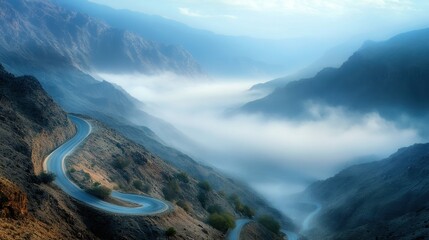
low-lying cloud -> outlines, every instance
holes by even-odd
[[[229,109],[233,109],[248,101],[260,97],[246,91],[251,85],[261,80],[247,81],[229,79],[221,81],[191,80],[182,79],[173,75],[150,77],[138,75],[130,75],[124,76],[100,74],[102,78],[120,85],[132,95],[145,103],[147,111],[171,123],[199,145],[198,149],[186,149],[192,156],[246,182],[263,194],[280,209],[284,208],[282,200],[289,194],[300,191],[313,180],[329,177],[343,167],[352,163],[369,159],[380,159],[389,155],[400,148],[422,140],[414,129],[399,128],[376,113],[361,115],[351,114],[340,108],[332,108],[311,104],[308,109],[314,116],[313,120],[293,121],[270,119],[258,114],[225,114]]]

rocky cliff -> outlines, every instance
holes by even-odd
[[[96,238],[87,228],[75,205],[72,201],[53,186],[38,183],[36,175],[40,173],[44,157],[57,146],[73,135],[75,131],[74,127],[68,119],[66,113],[59,108],[50,97],[46,94],[37,80],[31,77],[16,77],[8,73],[0,65],[0,200],[0,239],[92,239]]]

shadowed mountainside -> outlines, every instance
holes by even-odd
[[[0,239],[7,239],[94,239],[95,237],[86,227],[83,217],[79,214],[79,210],[71,200],[50,184],[40,184],[36,176],[41,172],[43,159],[51,151],[74,134],[75,130],[67,116],[44,91],[39,83],[32,77],[15,77],[5,71],[0,64],[0,192]]]
[[[429,29],[424,29],[398,35],[384,42],[367,42],[356,52],[338,69],[328,68],[321,71],[314,77],[288,83],[285,87],[276,89],[273,93],[262,99],[251,102],[242,107],[242,111],[257,112],[272,116],[294,118],[309,117],[308,107],[313,103],[336,107],[342,107],[348,110],[365,113],[374,111],[378,112],[384,117],[392,119],[398,119],[407,115],[411,117],[425,117],[429,108],[429,96],[427,92],[429,85]]]
[[[178,46],[166,45],[146,40],[139,36],[127,31],[111,27],[84,14],[66,10],[48,1],[34,0],[17,0],[13,1],[1,0],[0,5],[0,54],[2,62],[11,65],[15,61],[25,59],[32,63],[40,66],[61,67],[70,65],[86,71],[119,72],[140,72],[148,74],[167,71],[188,75],[196,74],[200,72],[198,65],[187,51]]]
[[[385,160],[358,165],[347,168],[331,178],[314,183],[306,190],[305,195],[323,205],[320,213],[314,218],[315,228],[306,234],[312,239],[361,239],[365,238],[390,239],[427,239],[429,235],[429,205],[427,201],[429,197],[429,144],[417,144],[401,149]]]

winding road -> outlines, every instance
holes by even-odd
[[[235,225],[234,229],[231,230],[228,235],[227,239],[230,240],[239,240],[240,234],[243,227],[248,223],[252,221],[253,220],[247,219],[238,219],[236,220],[235,221]]]
[[[318,203],[311,202],[307,204],[315,205],[313,206],[317,207],[310,213],[307,216],[304,220],[301,227],[301,231],[299,232],[305,231],[310,229],[310,224],[313,218],[319,213],[321,209],[321,205]],[[298,234],[294,232],[282,229],[281,232],[282,232],[286,235],[288,240],[298,240]]]
[[[149,197],[133,194],[127,194],[115,191],[112,191],[111,197],[139,205],[136,207],[129,207],[121,206],[106,202],[87,193],[70,180],[66,174],[65,159],[69,155],[89,136],[92,131],[92,127],[89,122],[81,118],[74,116],[69,116],[73,123],[76,125],[77,131],[76,135],[52,152],[45,160],[43,166],[45,171],[56,174],[55,184],[60,187],[63,191],[75,199],[87,205],[106,212],[123,215],[152,215],[165,212],[171,209],[170,205],[163,201]]]

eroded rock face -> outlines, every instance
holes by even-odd
[[[28,200],[26,194],[17,186],[8,180],[0,177],[0,218],[19,218],[27,215],[27,206]]]

